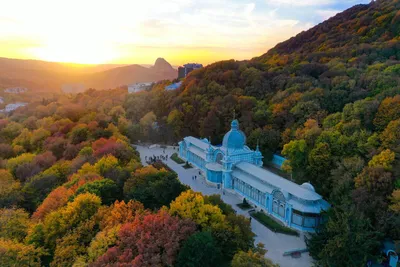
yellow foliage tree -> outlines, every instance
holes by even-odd
[[[371,167],[376,167],[380,166],[384,167],[385,170],[390,170],[392,167],[391,163],[392,164],[395,158],[395,153],[388,149],[384,150],[380,153],[381,154],[376,155],[369,161],[368,166]]]
[[[187,218],[191,219],[195,222],[200,225],[204,228],[216,228],[225,224],[225,217],[219,207],[204,203],[204,199],[201,193],[195,192],[189,190],[184,192],[171,203],[169,211],[170,214],[179,216],[183,218]]]
[[[36,248],[32,245],[26,245],[22,243],[15,242],[11,240],[0,238],[0,262],[1,266],[7,266],[30,267],[40,267],[41,265],[40,257],[44,254],[43,250]]]
[[[66,207],[64,207],[59,210],[52,212],[45,217],[44,224],[43,228],[46,246],[52,249],[56,246],[56,240],[64,235],[78,225],[79,223],[89,219],[96,213],[101,204],[101,199],[97,196],[89,193],[85,193],[77,196],[74,201],[69,203]]]
[[[400,213],[400,189],[398,189],[394,191],[391,196],[391,200],[392,204],[388,207],[392,210],[398,213]]]
[[[102,218],[100,224],[100,229],[112,228],[118,225],[134,221],[137,212],[143,212],[144,208],[143,204],[135,200],[131,200],[127,203],[124,201],[120,201],[116,200],[114,204],[109,207],[102,208],[102,210],[99,210],[99,214]]]
[[[107,155],[107,156],[102,157],[94,166],[97,172],[101,174],[103,174],[113,168],[117,168],[119,166],[119,162],[117,158],[111,155]]]

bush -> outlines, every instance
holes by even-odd
[[[299,236],[299,233],[296,231],[280,224],[273,219],[269,217],[269,216],[262,212],[254,212],[250,214],[250,215],[262,224],[271,230],[275,232],[286,234],[290,235]]]
[[[184,166],[183,164],[183,168],[188,169],[192,168],[192,165],[188,162],[186,162]]]
[[[247,202],[246,198],[244,198],[242,203],[237,204],[238,207],[243,210],[247,210],[253,207]]]
[[[174,161],[179,164],[181,164],[185,163],[185,161],[178,157],[177,153],[173,153],[170,158]]]

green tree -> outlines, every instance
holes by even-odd
[[[18,178],[16,172],[17,168],[22,165],[27,163],[31,163],[37,155],[29,153],[25,153],[13,158],[9,159],[7,162],[7,168],[14,177]]]
[[[87,140],[89,136],[89,130],[86,125],[78,125],[72,129],[71,134],[70,132],[71,142],[73,144],[78,144],[82,142]]]
[[[304,168],[307,164],[307,160],[308,148],[305,140],[301,139],[303,140],[295,140],[291,141],[287,144],[285,144],[282,153],[284,156],[288,157],[290,166],[291,166],[292,170],[296,180],[302,177]]]
[[[176,138],[180,138],[181,136],[182,130],[184,126],[183,121],[183,115],[179,110],[175,109],[169,113],[169,114],[167,118],[167,123],[174,129],[174,133]]]
[[[329,173],[332,168],[332,157],[330,149],[328,144],[324,143],[318,143],[310,152],[308,158],[309,165],[307,170],[311,177],[311,182],[319,189],[325,188],[325,192],[329,192],[331,188],[326,178],[329,177]]]
[[[176,174],[165,170],[164,168],[160,170],[153,170],[148,173],[141,171],[136,171],[133,177],[127,180],[124,186],[124,195],[126,200],[134,199],[144,204],[145,208],[156,209],[168,205],[183,192],[188,188],[179,182]]]
[[[100,179],[102,180],[98,180],[91,182],[87,183],[78,188],[75,193],[75,197],[83,193],[90,193],[96,195],[100,197],[102,201],[102,204],[109,205],[115,202],[115,200],[119,199],[121,196],[120,190],[114,181],[109,179]]]
[[[21,190],[21,185],[19,181],[15,181],[13,177],[10,172],[4,169],[0,169],[0,207],[10,207],[14,206],[22,200]]]
[[[362,215],[354,208],[350,208],[337,206],[329,210],[327,216],[327,221],[319,228],[315,234],[311,234],[311,237],[306,239],[306,243],[311,255],[316,261],[317,266],[343,266],[343,263],[350,267],[355,267],[364,266],[368,260],[376,259],[379,253],[381,235],[372,226],[369,219]]]
[[[27,234],[30,222],[28,213],[22,209],[18,209],[12,208],[14,209],[0,209],[0,238],[4,238],[14,240],[21,243]]]
[[[218,265],[219,255],[218,247],[210,232],[199,232],[192,235],[183,243],[178,256],[176,266],[179,267],[212,267]]]

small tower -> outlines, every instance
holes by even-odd
[[[224,188],[228,189],[232,189],[232,181],[231,177],[232,167],[232,162],[229,157],[229,150],[227,147],[226,154],[222,161],[223,165],[222,174],[222,179]]]
[[[259,145],[257,140],[257,144],[256,149],[254,152],[253,156],[253,160],[254,164],[260,167],[263,165],[263,160],[262,162],[263,157],[259,149]]]
[[[208,142],[209,144],[207,149],[206,150],[206,163],[214,162],[213,161],[213,149],[211,145],[211,138],[209,138]]]

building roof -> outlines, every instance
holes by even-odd
[[[299,211],[309,213],[319,213],[323,210],[327,210],[328,209],[330,205],[325,200],[321,199],[310,204],[310,202],[306,203],[300,202],[295,199],[290,199],[286,202],[291,205],[292,205],[292,208]]]
[[[222,146],[227,148],[230,149],[241,149],[245,146],[246,142],[246,137],[244,133],[239,129],[239,124],[237,120],[233,120],[231,124],[231,130],[225,134],[224,138],[223,139],[223,144]]]
[[[256,177],[262,181],[271,185],[282,191],[286,192],[300,199],[308,201],[315,201],[320,200],[323,198],[314,191],[308,189],[275,174],[267,170],[250,163],[244,162],[240,162],[235,167],[251,175]],[[251,180],[250,178],[245,180]],[[268,192],[272,194],[272,191]]]
[[[178,83],[174,83],[165,87],[165,90],[175,90],[179,88],[182,84],[182,82],[176,82]]]
[[[189,151],[204,159],[206,158],[206,155],[204,151],[203,150],[192,146],[192,147],[189,148]]]
[[[267,184],[261,182],[256,179],[249,177],[249,175],[241,171],[235,170],[235,168],[232,172],[232,176],[236,177],[245,182],[254,188],[255,188],[264,193],[268,193],[270,194],[273,192],[274,188]]]
[[[206,163],[206,168],[209,170],[218,172],[223,170],[221,169],[223,168],[221,164],[215,163],[208,163],[207,165]]]
[[[203,140],[190,136],[186,137],[183,139],[188,142],[193,144],[199,148],[204,149],[202,150],[206,150],[208,148],[209,144],[207,141]]]

